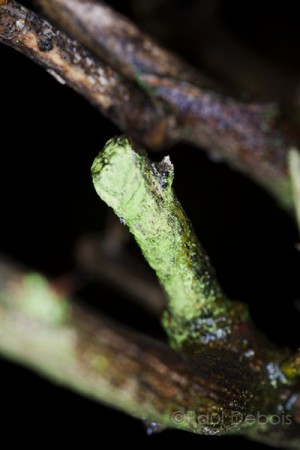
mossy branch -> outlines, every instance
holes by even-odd
[[[135,236],[151,266],[155,269],[169,299],[164,325],[174,345],[184,351],[175,351],[162,344],[127,330],[103,318],[98,318],[59,295],[41,275],[28,275],[4,262],[0,262],[0,350],[3,355],[35,369],[55,381],[136,416],[159,422],[163,426],[182,428],[204,434],[237,432],[261,441],[299,449],[300,400],[299,393],[299,355],[288,360],[289,353],[275,348],[255,329],[244,307],[228,300],[219,287],[209,262],[172,190],[173,169],[168,159],[159,164],[151,163],[142,151],[133,149],[130,141],[122,138],[110,142],[94,163],[93,175],[97,191],[127,224]],[[252,104],[245,105],[182,80],[151,72],[151,57],[146,72],[136,85],[132,82],[135,65],[129,65],[125,73],[117,63],[121,53],[113,53],[114,67],[130,77],[130,82],[93,56],[77,43],[13,0],[0,0],[0,40],[19,50],[51,71],[60,81],[64,80],[98,107],[121,127],[153,148],[181,139],[215,150],[234,165],[267,187],[287,206],[291,205],[290,179],[287,168],[287,154],[293,141],[279,123],[274,106]],[[268,421],[262,424],[258,421],[237,426],[231,421],[234,411],[244,415],[258,413],[266,414]],[[297,204],[299,158],[291,153],[291,170]],[[287,411],[293,414],[289,428],[282,423],[272,424],[271,419],[280,411]],[[193,413],[179,423],[171,416],[176,410]],[[214,424],[212,414],[222,412],[222,423]],[[198,419],[203,413],[208,418],[204,425]]]
[[[142,250],[147,261],[155,271],[168,297],[168,311],[163,322],[174,346],[180,346],[193,335],[196,325],[207,320],[207,328],[213,336],[223,338],[228,324],[224,318],[229,317],[234,307],[225,297],[218,283],[206,253],[197,239],[190,223],[185,214],[172,189],[173,175],[173,167],[168,156],[156,165],[148,159],[145,152],[135,146],[127,137],[119,137],[109,141],[104,149],[95,160],[91,170],[95,188],[98,194],[128,226]],[[218,325],[218,321],[224,323]]]
[[[269,369],[252,364],[249,358],[237,358],[234,352],[218,348],[210,348],[195,355],[175,351],[163,344],[120,326],[112,321],[84,309],[56,291],[46,278],[37,273],[27,273],[1,258],[0,263],[0,354],[38,372],[49,379],[88,397],[119,409],[136,417],[156,423],[162,427],[183,429],[202,434],[214,434],[239,433],[264,442],[299,449],[299,436],[300,404],[296,387],[287,386],[279,372],[277,361],[268,361]],[[285,410],[292,421],[288,428],[282,424],[274,426],[271,421],[272,414]],[[257,419],[259,413],[268,417],[268,422],[261,425]],[[247,416],[253,418],[248,423]]]
[[[196,357],[179,353],[160,343],[120,326],[108,319],[87,311],[55,291],[53,287],[43,276],[35,273],[27,273],[1,258],[0,263],[0,354],[35,370],[57,383],[72,389],[82,394],[136,416],[169,428],[179,428],[206,434],[237,430],[237,425],[231,421],[232,414],[238,412],[243,416],[247,411],[251,397],[251,390],[255,388],[256,378],[236,361],[224,367],[219,366],[220,352],[216,351],[208,355],[203,354]],[[211,411],[223,411],[223,422],[217,425],[208,423],[204,425],[198,421],[198,415],[207,413]],[[174,418],[175,411],[182,411],[181,421]],[[235,385],[230,384],[234,373]],[[190,410],[192,414],[183,414]]]
[[[229,386],[230,376],[229,372],[226,393],[223,383],[217,381],[219,377],[225,376],[223,370],[217,375],[218,355],[211,359],[204,355],[199,358],[188,357],[169,348],[165,345],[120,326],[108,319],[87,311],[56,291],[46,278],[36,273],[27,273],[1,258],[0,263],[0,354],[37,371],[56,383],[74,390],[81,394],[117,408],[134,416],[171,428],[180,428],[201,433],[209,433],[197,420],[197,414],[204,413],[215,408],[226,409],[222,431],[226,432],[231,428],[230,415],[235,410],[242,414],[245,408],[245,402],[238,406],[227,407],[230,401],[250,398],[245,389],[245,376],[252,386],[253,379],[245,374],[245,370],[237,365],[227,367],[241,380],[232,390]],[[194,416],[186,416],[185,420],[177,421],[172,417],[174,412],[196,409]],[[211,372],[215,372],[215,379],[210,379]]]

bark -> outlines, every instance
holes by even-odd
[[[0,7],[0,41],[12,46],[49,69],[95,104],[122,129],[149,148],[158,149],[179,141],[190,142],[225,160],[234,167],[249,176],[272,193],[283,206],[291,211],[293,204],[287,162],[289,149],[297,144],[298,139],[297,132],[283,120],[276,104],[243,103],[198,84],[203,77],[197,76],[182,63],[160,48],[150,39],[141,34],[137,28],[105,5],[91,0],[57,0],[43,3],[44,9],[71,32],[78,21],[80,26],[75,35],[111,65],[131,79],[127,80],[109,66],[96,59],[82,47],[35,14],[31,13],[13,0],[9,1]],[[105,10],[106,23],[102,28],[100,18]],[[174,69],[166,70],[166,64],[174,60]],[[90,13],[82,14],[90,9],[95,13],[91,17]],[[88,29],[94,30],[89,35]]]
[[[93,178],[98,193],[129,225],[151,266],[155,269],[167,295],[168,307],[163,323],[174,349],[128,330],[77,305],[60,294],[40,275],[27,273],[2,260],[0,264],[0,351],[5,356],[33,368],[53,380],[107,404],[165,427],[181,428],[203,434],[238,433],[271,444],[299,448],[300,401],[299,396],[299,355],[291,356],[291,352],[274,347],[254,326],[245,305],[229,301],[216,280],[208,258],[194,234],[190,224],[172,191],[172,166],[167,158],[161,164],[154,164],[130,141],[122,138],[110,143],[93,165]],[[77,42],[13,0],[0,0],[0,41],[15,48],[43,66],[61,82],[66,82],[95,105],[121,128],[128,131],[137,141],[155,149],[183,140],[217,153],[271,191],[287,208],[298,201],[298,153],[290,149],[296,141],[283,123],[274,105],[244,104],[200,85],[202,78],[138,30],[135,26],[102,3],[97,4],[91,0],[56,0],[52,3],[43,1],[44,8],[71,33],[76,30],[76,37],[99,56],[95,56]],[[99,27],[96,20],[99,14],[108,21]],[[287,166],[290,154],[290,172]],[[262,414],[268,422],[260,420]],[[294,190],[290,185],[290,173]]]
[[[233,351],[215,348],[195,354],[172,350],[164,344],[131,331],[92,311],[88,311],[55,291],[50,283],[41,275],[25,272],[2,257],[0,261],[0,350],[1,354],[38,372],[54,382],[147,421],[156,423],[163,427],[183,429],[202,434],[217,434],[237,433],[271,444],[293,448],[299,448],[300,405],[297,387],[283,383],[278,379],[275,364],[272,370],[260,370],[251,363],[251,356],[238,358]],[[282,424],[272,425],[269,421],[276,415],[280,416]],[[258,414],[268,416],[268,426],[260,423]],[[283,425],[283,420],[289,420],[290,415],[292,422],[288,427]],[[278,414],[282,407],[286,415]]]

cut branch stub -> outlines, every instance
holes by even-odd
[[[143,150],[134,147],[131,141],[124,137],[119,137],[108,142],[104,150],[95,160],[92,169],[93,183],[98,194],[128,226],[142,250],[147,261],[155,271],[168,296],[168,311],[164,318],[164,325],[174,345],[179,347],[185,341],[193,337],[196,325],[200,320],[202,329],[206,329],[213,339],[224,338],[230,329],[230,318],[234,310],[240,306],[230,302],[224,295],[216,279],[208,257],[196,237],[190,223],[172,190],[173,174],[173,167],[168,156],[157,164],[150,161]]]

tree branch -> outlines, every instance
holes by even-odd
[[[172,192],[172,167],[167,158],[160,164],[152,164],[142,152],[133,150],[127,140],[121,139],[111,142],[93,165],[94,182],[99,193],[129,225],[150,263],[156,270],[169,298],[169,315],[163,321],[173,343],[183,351],[172,350],[165,345],[125,329],[105,318],[100,318],[76,305],[55,290],[45,278],[37,274],[28,274],[0,259],[0,352],[5,356],[35,369],[55,381],[107,404],[164,426],[184,429],[204,434],[227,433],[241,433],[260,441],[299,448],[300,403],[299,396],[299,355],[288,360],[289,352],[276,349],[256,330],[243,306],[227,300],[215,279],[207,257],[194,235],[190,224]],[[265,106],[241,104],[168,75],[163,77],[159,71],[143,74],[142,85],[145,93],[100,62],[75,42],[12,0],[0,0],[0,40],[21,51],[47,68],[84,95],[123,128],[133,131],[135,137],[153,147],[180,139],[188,140],[217,150],[238,167],[264,183],[284,201],[290,200],[286,155],[292,141],[269,115],[275,111]],[[292,414],[288,428],[284,423],[271,421],[281,411]],[[281,195],[274,184],[276,173],[284,187]],[[258,414],[267,416],[267,422],[260,422]],[[133,95],[130,104],[123,103],[129,95]],[[178,421],[175,411],[183,413]],[[233,415],[239,413],[237,426]],[[130,65],[126,76],[130,77]],[[115,183],[109,178],[113,174]]]
[[[244,388],[245,376],[244,371],[236,364],[231,369],[239,381],[234,389],[229,389],[230,374],[225,388],[224,383],[218,383],[218,375],[215,370],[219,358],[193,357],[177,353],[165,345],[125,329],[109,320],[86,311],[69,300],[61,297],[42,276],[35,274],[27,274],[1,259],[0,264],[0,352],[7,357],[34,369],[56,382],[75,390],[82,394],[118,408],[137,417],[142,417],[150,421],[156,421],[165,426],[202,432],[202,428],[197,422],[196,417],[188,417],[180,423],[172,419],[172,413],[179,410],[189,410],[192,406],[191,399],[197,402],[197,412],[205,411],[209,408],[227,408],[224,430],[230,426],[230,402],[243,396],[249,397]],[[215,372],[215,378],[211,379],[211,372]]]
[[[196,354],[176,352],[165,345],[120,326],[108,319],[87,311],[55,291],[49,282],[39,274],[27,273],[1,258],[0,263],[0,354],[36,371],[55,382],[101,402],[148,421],[157,423],[163,427],[183,429],[202,434],[242,433],[253,439],[290,448],[299,448],[300,403],[296,386],[289,386],[278,367],[278,359],[266,361],[264,365],[257,365],[258,360],[247,355],[237,358],[234,351],[211,347]],[[292,420],[290,425],[272,424],[271,417],[284,409],[289,416],[281,420]],[[268,417],[268,422],[259,423],[259,414]],[[278,354],[272,352],[272,356],[278,358]]]
[[[201,75],[170,52],[162,48],[150,37],[141,31],[128,19],[101,1],[87,0],[35,0],[36,5],[41,6],[42,10],[72,36],[89,48],[127,78],[135,81],[145,87],[146,82],[142,75],[151,73],[163,77],[171,78],[213,86],[212,82],[205,76]]]
[[[141,267],[140,261],[135,259],[127,250],[123,248],[116,250],[114,246],[111,252],[107,247],[109,245],[103,236],[85,236],[78,242],[76,250],[76,259],[81,270],[90,278],[96,282],[100,280],[110,284],[111,287],[128,295],[129,300],[156,318],[160,317],[166,305],[165,297],[163,292],[152,273],[148,272]]]
[[[162,109],[155,100],[150,98],[137,87],[126,80],[64,33],[54,28],[51,24],[13,0],[0,4],[0,41],[16,49],[47,69],[49,73],[62,83],[66,83],[86,98],[122,129],[126,129],[136,138],[154,147],[161,144],[160,140],[164,141],[165,129],[167,125],[163,115]]]
[[[247,374],[255,373],[258,377],[262,376],[264,381],[258,383],[263,393],[256,406],[259,410],[265,408],[265,403],[275,395],[266,388],[270,382],[273,389],[278,390],[281,383],[289,391],[288,385],[294,385],[297,391],[300,373],[293,370],[295,363],[288,359],[289,354],[276,349],[254,327],[243,305],[229,302],[223,294],[215,278],[206,255],[198,242],[182,209],[172,192],[173,168],[168,158],[157,164],[151,163],[141,149],[134,149],[132,144],[128,139],[121,137],[108,142],[103,152],[96,158],[92,167],[92,175],[95,188],[100,197],[113,208],[117,215],[126,223],[136,239],[150,265],[154,268],[168,296],[168,315],[164,321],[165,328],[171,339],[171,344],[191,354],[201,355],[216,351],[226,352],[229,358],[225,364],[230,364],[239,354],[239,360],[243,366],[243,356],[246,357]],[[262,430],[259,425],[254,434],[267,443],[272,441],[273,431],[278,439],[281,429]],[[293,398],[298,424],[298,407],[299,397],[297,393]],[[292,367],[292,376],[287,370]],[[299,445],[297,438],[293,445]]]
[[[213,84],[166,51],[162,49],[150,38],[139,30],[134,24],[103,3],[95,0],[35,0],[50,16],[76,38],[132,80],[136,81],[152,98],[156,98],[168,105],[169,122],[168,135],[165,140],[165,144],[179,140],[190,142],[225,159],[235,168],[248,175],[274,195],[280,203],[290,210],[293,206],[288,173],[287,160],[288,150],[295,143],[295,138],[281,118],[276,104],[245,104],[212,91]]]
[[[108,142],[104,150],[95,160],[92,169],[93,182],[98,195],[110,206],[120,218],[126,222],[142,250],[147,261],[155,271],[168,296],[170,317],[165,321],[167,330],[173,342],[179,345],[191,335],[195,322],[206,316],[216,319],[229,315],[231,305],[225,298],[216,280],[208,258],[200,245],[184,212],[172,191],[173,173],[173,167],[168,157],[158,164],[151,163],[142,150],[133,149],[131,142],[125,138],[117,138]]]
[[[173,60],[171,55],[161,50],[150,40],[146,38],[136,29],[128,26],[131,33],[126,32],[127,21],[121,26],[123,18],[101,4],[97,4],[92,0],[84,0],[85,12],[92,8],[94,15],[81,16],[83,0],[57,0],[56,20],[60,15],[62,10],[70,15],[69,21],[76,24],[80,18],[81,25],[86,22],[86,28],[95,26],[103,7],[108,12],[111,23],[117,23],[113,37],[112,55],[108,54],[110,48],[108,31],[112,27],[104,27],[103,40],[101,35],[102,29],[98,27],[99,41],[107,42],[100,47],[99,54],[106,57],[116,67],[123,67],[124,59],[128,57],[125,73],[138,80],[139,87],[127,81],[109,67],[96,59],[76,42],[33,13],[22,7],[15,0],[9,0],[0,6],[0,40],[22,52],[51,71],[53,75],[66,82],[93,103],[122,129],[131,134],[135,139],[151,148],[158,148],[179,140],[190,142],[224,158],[234,167],[248,175],[271,192],[283,206],[291,210],[293,203],[287,166],[287,156],[289,148],[294,145],[295,139],[286,126],[281,123],[277,107],[271,104],[245,104],[200,87],[190,82],[194,77],[188,69],[184,69],[188,81],[178,78],[181,66],[179,62],[173,64],[176,69],[167,71],[165,64]],[[138,36],[151,47],[144,51],[140,51]],[[63,8],[65,1],[71,2],[73,11]],[[162,60],[161,67],[158,59],[153,58],[157,52]],[[94,37],[92,50],[97,50]],[[122,47],[130,49],[126,52],[119,51]],[[137,67],[144,68],[136,74]],[[129,55],[139,55],[136,59],[132,57]],[[86,44],[88,39],[84,33]]]
[[[127,221],[148,259],[156,270],[169,295],[170,320],[164,321],[176,347],[182,347],[182,352],[172,350],[164,345],[121,327],[104,318],[99,318],[77,306],[58,292],[41,275],[25,273],[0,259],[0,351],[3,355],[38,371],[54,381],[88,396],[164,427],[180,428],[203,434],[240,433],[260,441],[297,448],[299,444],[300,411],[298,357],[288,360],[290,353],[276,349],[255,329],[244,309],[224,298],[213,274],[206,256],[193,234],[191,227],[171,190],[172,167],[168,159],[157,165],[150,162],[142,152],[134,151],[127,140],[123,138],[109,143],[101,156],[97,158],[93,166],[94,181],[98,191]],[[278,415],[283,410],[287,415]]]
[[[189,49],[189,55],[203,71],[207,71],[215,78],[221,81],[232,91],[238,94],[243,94],[260,100],[275,99],[285,106],[285,113],[296,115],[299,99],[297,94],[299,83],[299,75],[285,65],[283,66],[277,63],[271,62],[270,58],[263,57],[231,31],[226,20],[222,21],[223,3],[219,1],[204,2],[197,0],[185,5],[184,9],[175,5],[172,0],[165,0],[161,2],[152,3],[150,8],[144,7],[139,0],[132,0],[133,10],[140,25],[174,46],[179,45],[182,53],[185,49]]]
[[[171,427],[179,427],[201,432],[201,428],[196,422],[195,417],[178,424],[172,420],[172,412],[179,410],[189,410],[192,398],[197,401],[197,411],[207,411],[207,408],[220,408],[228,405],[242,396],[250,397],[244,391],[243,383],[250,381],[238,364],[229,369],[236,374],[237,386],[233,389],[224,389],[224,385],[218,382],[216,367],[218,359],[201,356],[196,358],[177,353],[164,345],[145,337],[127,330],[107,319],[97,317],[58,295],[44,278],[36,274],[26,274],[1,259],[0,266],[0,348],[1,353],[38,371],[57,382],[134,415]],[[45,313],[45,303],[52,312],[51,316]],[[212,371],[216,374],[214,379],[210,379]]]

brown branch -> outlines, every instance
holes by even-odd
[[[175,78],[194,83],[203,83],[211,86],[215,86],[207,77],[201,75],[170,52],[162,48],[150,37],[141,31],[128,19],[115,11],[103,2],[96,0],[36,0],[36,4],[41,6],[43,10],[65,30],[106,61],[120,73],[122,73],[125,77],[143,84],[143,74],[153,73],[161,77]]]
[[[163,116],[162,109],[155,100],[150,98],[143,92],[94,56],[75,41],[40,17],[22,6],[14,0],[8,0],[0,5],[0,41],[16,49],[47,69],[49,73],[61,82],[66,83],[86,98],[122,129],[128,129],[132,135],[154,147],[159,144],[165,132],[166,122]]]
[[[139,87],[128,81],[94,57],[76,42],[54,28],[35,14],[25,9],[13,0],[9,1],[0,7],[0,40],[22,52],[50,70],[52,74],[64,80],[94,104],[124,130],[149,147],[156,148],[181,140],[187,141],[218,154],[236,168],[245,173],[264,186],[286,207],[290,209],[293,204],[287,167],[287,157],[288,151],[295,141],[287,127],[282,125],[276,106],[267,104],[244,104],[177,78],[180,74],[180,62],[174,63],[175,69],[167,71],[165,64],[173,58],[161,50],[124,19],[107,7],[90,0],[55,0],[50,4],[57,7],[55,15],[56,20],[63,10],[63,23],[77,23],[80,17],[80,25],[86,21],[85,41],[88,45],[87,31],[89,27],[99,34],[98,40],[105,42],[98,51],[101,56],[105,56],[116,67],[123,67],[125,56],[127,63],[125,73],[138,80]],[[110,26],[100,28],[97,23],[104,9],[109,12]],[[87,14],[87,19],[83,14],[82,5],[93,7],[94,16]],[[109,54],[110,44],[110,32],[114,27],[112,54]],[[193,78],[188,70],[182,69],[188,80]],[[97,51],[94,37],[91,45],[92,51]],[[65,2],[72,5],[72,10],[64,8]],[[158,58],[153,57],[157,53],[162,61],[161,66]],[[140,52],[139,36],[143,44]],[[131,31],[126,34],[127,25]],[[139,55],[136,59],[129,55]],[[122,52],[123,47],[130,50]],[[51,3],[45,1],[45,7]]]
[[[197,399],[197,409],[205,411],[208,405],[222,406],[228,408],[229,403],[245,394],[243,383],[253,383],[238,364],[228,368],[230,372],[235,373],[238,385],[233,389],[218,382],[217,364],[219,358],[200,356],[196,358],[178,353],[159,343],[121,327],[109,320],[98,317],[69,302],[64,314],[60,313],[63,300],[51,290],[51,285],[43,285],[34,279],[30,285],[26,274],[2,259],[0,263],[0,348],[2,353],[36,369],[53,379],[135,415],[144,417],[152,421],[158,420],[163,424],[172,426],[171,412],[192,407],[189,403],[192,398]],[[41,308],[46,301],[50,307],[59,311],[56,315],[60,320],[51,321],[43,315]],[[197,425],[194,420],[186,428],[196,429]],[[51,300],[45,299],[51,291]],[[211,380],[211,373],[215,373],[215,378]]]
[[[287,113],[294,112],[299,100],[298,96],[299,75],[290,68],[281,65],[261,56],[248,45],[236,36],[226,25],[226,20],[221,22],[223,2],[217,1],[210,2],[194,1],[185,6],[184,11],[180,7],[175,8],[172,0],[167,0],[157,3],[151,8],[140,7],[140,2],[137,0],[132,2],[134,11],[140,24],[171,45],[179,45],[182,53],[187,48],[192,58],[202,70],[207,70],[215,78],[222,81],[232,91],[238,94],[242,94],[263,100],[277,100],[284,104]]]
[[[274,348],[256,331],[244,310],[240,308],[240,317],[235,317],[225,346],[216,342],[186,347],[186,352],[175,351],[162,344],[127,330],[104,318],[98,318],[59,295],[41,276],[25,273],[1,260],[0,265],[0,350],[2,354],[37,370],[55,381],[122,410],[169,427],[182,428],[204,434],[237,432],[265,442],[299,448],[300,403],[299,398],[299,375],[293,359],[281,368],[287,354]],[[183,139],[216,150],[239,168],[278,193],[273,181],[287,183],[286,166],[286,152],[292,141],[277,126],[277,121],[269,115],[274,111],[267,106],[245,105],[203,89],[165,73],[147,70],[139,81],[145,92],[113,71],[64,34],[56,30],[46,22],[11,0],[0,0],[0,40],[23,52],[66,81],[95,104],[118,124],[151,146]],[[286,427],[282,422],[275,424],[270,420],[279,411],[285,411],[292,414],[290,427]],[[234,412],[244,419],[251,414],[255,421],[238,426],[232,421]],[[173,413],[179,410],[185,415],[179,424]],[[257,414],[268,415],[269,423],[260,423]],[[199,331],[210,318],[204,318],[194,333]],[[222,416],[221,422],[214,422],[215,413]],[[287,200],[288,191],[283,190],[282,200]]]
[[[114,11],[103,2],[92,0],[36,0],[51,17],[71,34],[129,78],[138,82],[151,97],[159,99],[168,105],[168,135],[165,135],[165,144],[179,140],[187,141],[216,154],[227,161],[235,168],[247,174],[268,190],[286,207],[291,209],[292,201],[287,166],[288,149],[294,144],[295,140],[286,125],[282,123],[276,104],[245,104],[198,86],[211,85],[204,76],[198,75],[185,64],[160,47],[126,18]]]
[[[1,354],[35,370],[55,382],[138,417],[157,423],[164,427],[181,428],[203,434],[226,433],[242,433],[252,438],[293,448],[299,445],[299,404],[297,390],[281,383],[275,363],[267,372],[254,364],[250,355],[238,359],[234,351],[213,347],[194,355],[177,352],[160,343],[131,331],[105,318],[97,316],[58,294],[41,275],[26,273],[2,258],[0,262],[0,350]],[[281,425],[260,425],[257,414],[276,414],[283,408],[290,414],[294,414],[288,427]],[[248,424],[249,414],[256,417],[255,423]],[[216,423],[216,416],[220,418],[220,422]],[[244,419],[243,427],[239,426]]]
[[[94,235],[87,235],[80,238],[75,248],[75,257],[79,268],[87,278],[97,282],[108,283],[110,287],[127,295],[128,299],[151,315],[158,319],[161,317],[162,313],[166,306],[166,299],[162,289],[159,285],[154,273],[137,257],[131,254],[128,248],[128,244],[132,243],[132,236],[112,211],[108,211],[106,221],[106,225],[103,233]]]
[[[86,236],[79,241],[76,250],[76,259],[80,268],[84,274],[95,281],[103,281],[110,284],[112,288],[127,294],[129,299],[150,314],[159,319],[166,305],[165,296],[157,281],[150,271],[143,270],[139,261],[134,258],[127,250],[123,248],[111,251],[107,247],[107,242],[103,237],[97,236]]]

